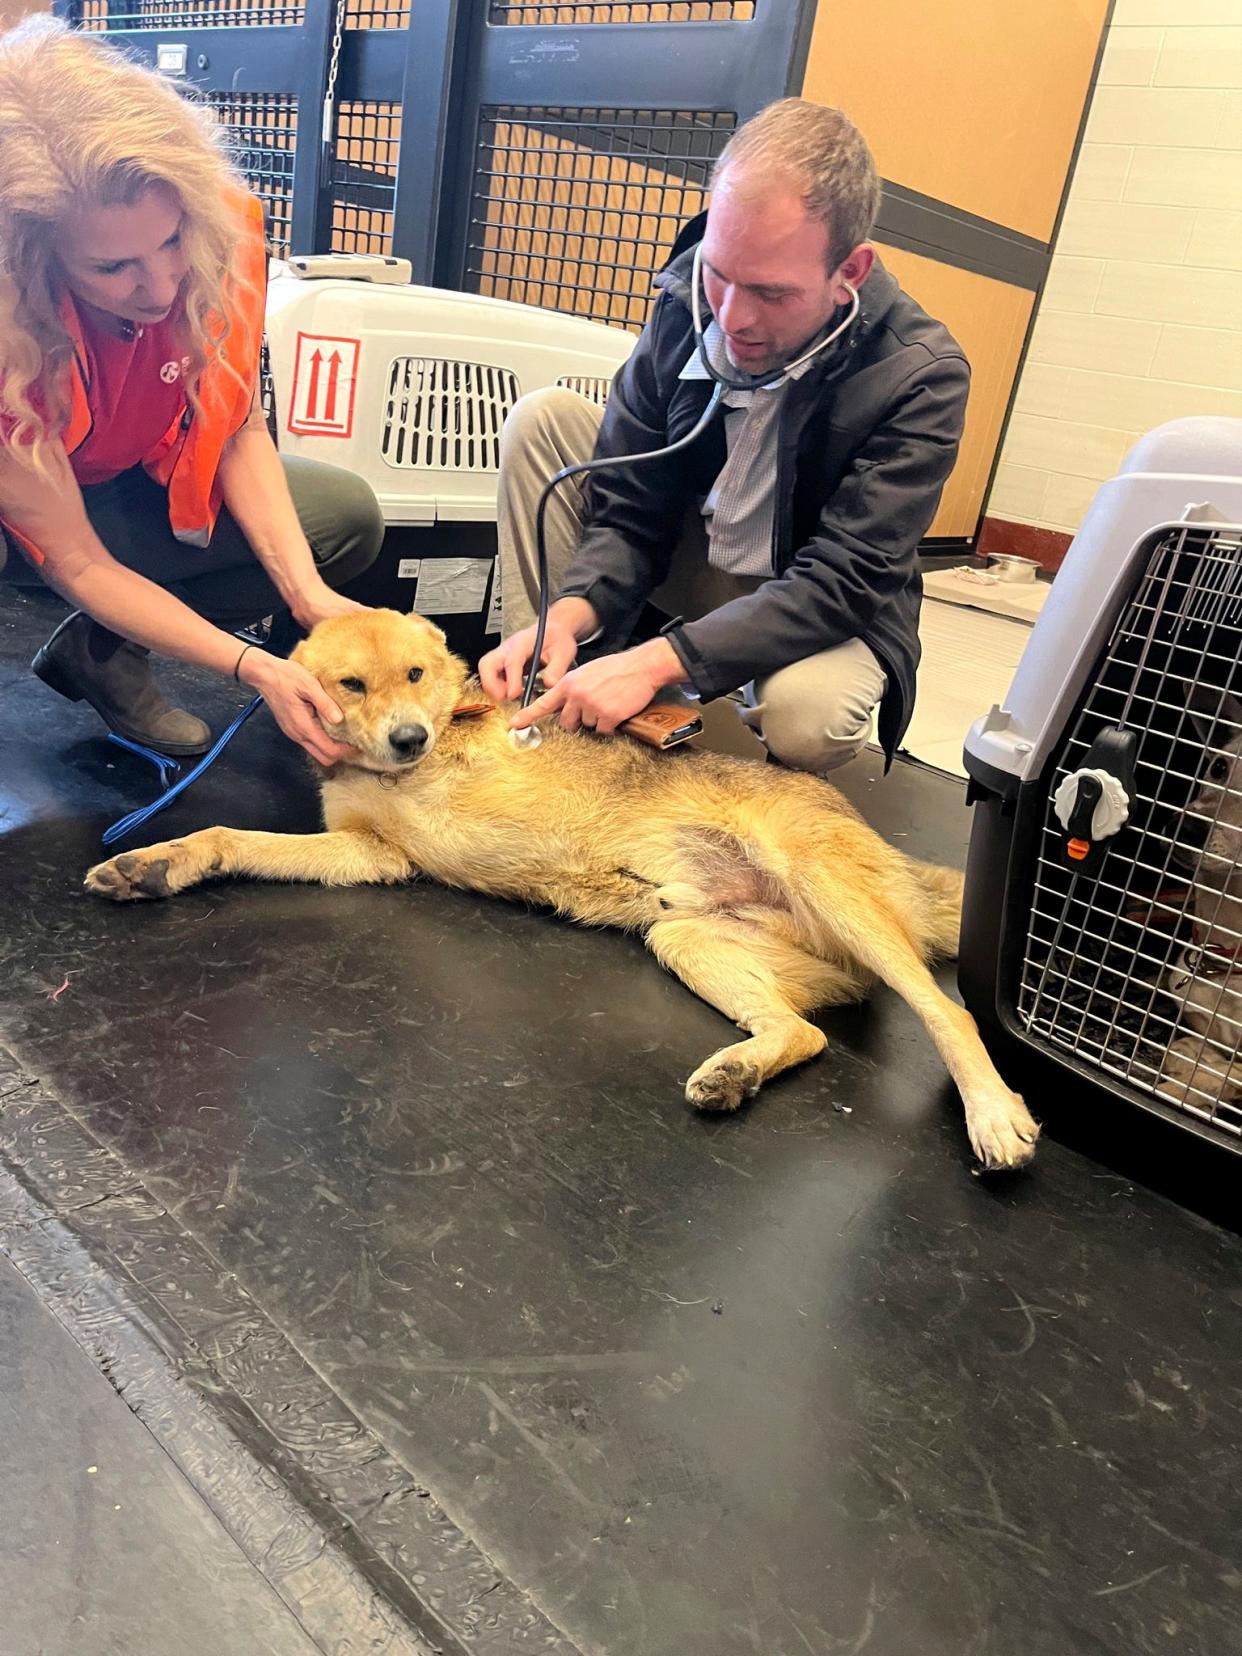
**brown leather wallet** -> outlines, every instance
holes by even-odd
[[[671,748],[701,732],[703,725],[701,718],[683,706],[667,703],[653,703],[619,726],[619,730],[650,746],[661,750]]]

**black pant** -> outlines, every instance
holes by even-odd
[[[106,483],[84,487],[82,493],[90,523],[107,550],[118,562],[159,585],[200,615],[229,629],[284,612],[285,604],[228,510],[222,510],[209,545],[201,549],[177,541],[170,529],[166,491],[137,466]],[[379,508],[368,483],[341,468],[303,458],[281,457],[295,508],[321,576],[336,591],[370,567],[378,554],[385,530]]]

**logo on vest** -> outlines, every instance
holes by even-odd
[[[187,355],[179,361],[171,360],[165,363],[159,371],[162,382],[170,385],[176,382],[181,375],[189,370],[190,364],[190,359]]]

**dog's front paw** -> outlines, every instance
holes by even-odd
[[[190,858],[183,843],[174,841],[119,855],[90,869],[84,880],[85,889],[95,894],[117,902],[165,898],[193,883],[195,878],[190,868]]]
[[[1013,1170],[1025,1165],[1033,1157],[1040,1130],[1020,1097],[1012,1093],[1007,1093],[978,1105],[967,1105],[967,1128],[972,1147],[986,1171]]]
[[[686,1087],[686,1100],[699,1109],[715,1111],[733,1111],[740,1107],[744,1100],[757,1092],[763,1078],[754,1063],[730,1055],[730,1048],[705,1061],[690,1078]]]

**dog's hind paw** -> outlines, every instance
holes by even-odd
[[[1013,1170],[1025,1165],[1033,1157],[1040,1130],[1020,1097],[1011,1093],[1005,1101],[967,1108],[967,1126],[971,1144],[985,1171]]]
[[[740,1107],[746,1097],[752,1096],[758,1091],[762,1078],[755,1064],[737,1058],[718,1054],[707,1060],[690,1078],[686,1087],[686,1100],[700,1110],[733,1111]]]

